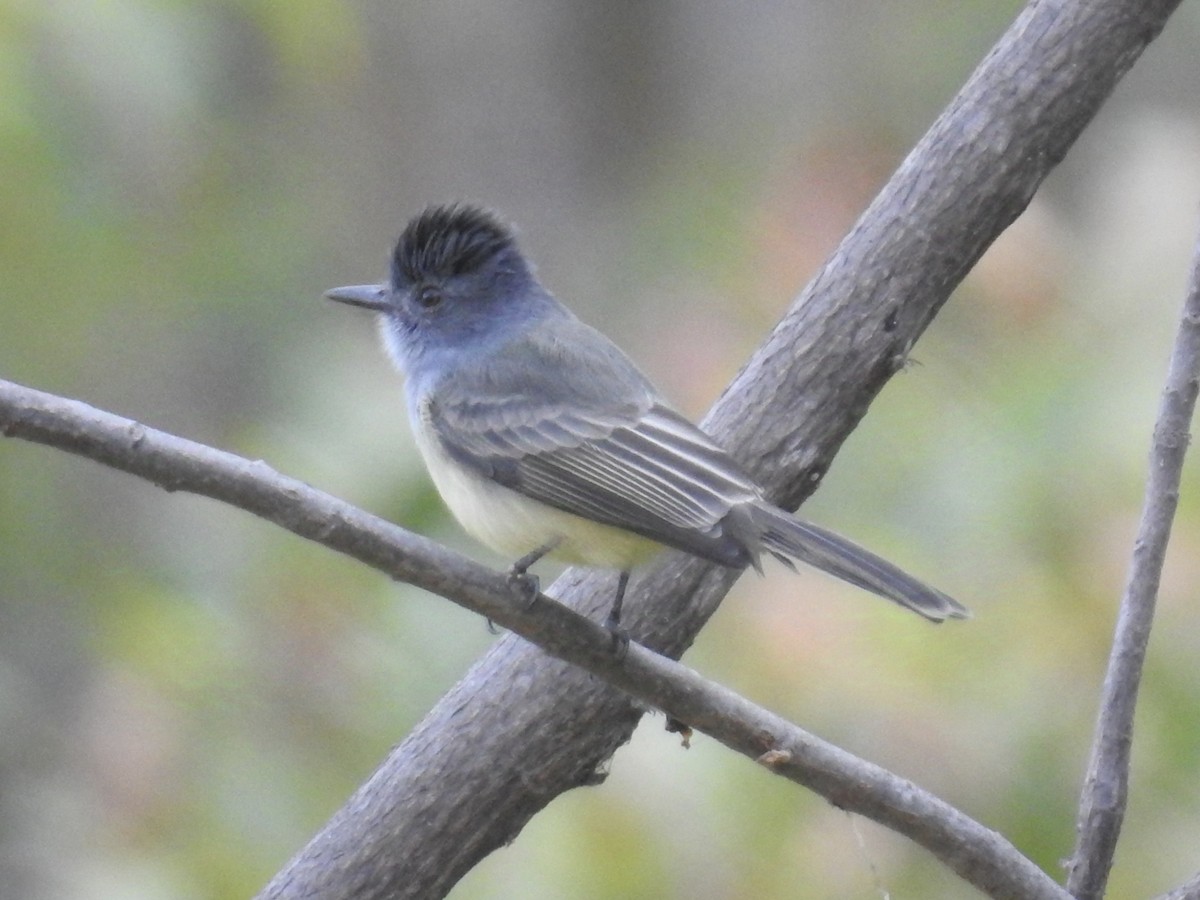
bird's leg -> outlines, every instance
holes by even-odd
[[[606,622],[606,628],[615,629],[619,624],[622,610],[623,602],[627,587],[630,574],[628,570],[622,570],[619,574],[616,595],[608,616]]]
[[[540,546],[516,560],[510,567],[508,573],[508,580],[520,593],[528,605],[532,605],[540,591],[540,582],[537,576],[526,571],[533,565],[561,544],[563,537],[557,537]],[[494,634],[499,633],[490,617],[487,621],[488,631]]]
[[[537,576],[529,573],[528,569],[549,553],[558,547],[562,543],[563,537],[556,537],[516,560],[509,569],[508,577],[510,582],[517,586],[530,604],[534,601],[540,591],[540,582]]]
[[[630,575],[629,570],[622,570],[619,575],[615,599],[605,622],[605,626],[612,635],[614,653],[618,659],[623,658],[627,650],[630,639],[627,631],[620,626],[620,619],[625,595]]]

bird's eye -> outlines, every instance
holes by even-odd
[[[434,309],[443,302],[444,296],[441,290],[433,286],[425,285],[420,288],[415,295],[415,299],[418,305],[422,308],[428,310]]]

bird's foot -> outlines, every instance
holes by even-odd
[[[528,606],[532,606],[540,594],[540,579],[536,574],[530,573],[514,565],[509,571],[507,577],[509,583],[512,587]]]
[[[627,654],[630,642],[629,632],[619,624],[619,617],[610,613],[605,621],[604,626],[609,633],[612,641],[611,649],[614,656],[618,661],[623,660]]]

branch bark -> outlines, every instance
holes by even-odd
[[[1200,384],[1200,242],[1198,238],[1187,293],[1153,437],[1143,510],[1124,596],[1122,600],[1101,699],[1101,707],[1079,809],[1076,847],[1071,860],[1068,887],[1073,895],[1084,900],[1103,897],[1126,807],[1135,708],[1154,614],[1161,572],[1178,502],[1183,464],[1190,438],[1189,431]]]

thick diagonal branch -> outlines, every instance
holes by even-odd
[[[1027,7],[927,134],[707,419],[708,430],[742,459],[782,502],[794,505],[808,495],[838,448],[950,293],[989,244],[1013,221],[1178,4],[1176,0],[1042,0]],[[372,778],[268,887],[266,897],[338,896],[362,898],[442,896],[480,857],[512,840],[527,820],[560,792],[593,781],[596,769],[629,737],[640,712],[625,696],[588,676],[552,662],[518,641],[501,641],[431,712]],[[632,586],[627,623],[637,638],[673,657],[683,653],[724,594],[731,578],[699,564],[674,558]],[[571,572],[550,593],[594,617],[608,600],[611,582]]]
[[[1178,0],[1040,0],[1023,11],[721,400],[707,421],[708,430],[748,465],[780,502],[795,506],[810,492],[841,444],[954,288],[985,249],[1016,217],[1178,4]],[[629,737],[640,712],[625,696],[589,676],[555,663],[518,641],[501,641],[448,693],[370,780],[266,889],[264,897],[441,897],[482,856],[514,839],[527,820],[562,791],[594,781],[596,769]],[[674,557],[631,587],[627,621],[636,638],[673,657],[683,652],[729,587],[729,575]],[[570,572],[550,592],[595,617],[610,596],[612,581]]]

